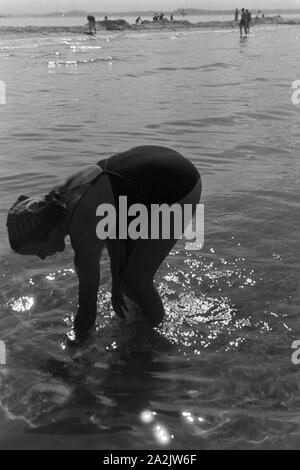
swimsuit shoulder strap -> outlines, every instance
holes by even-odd
[[[120,173],[108,169],[108,159],[99,161],[96,165],[91,165],[73,176],[62,186],[58,187],[54,190],[58,195],[62,196],[65,201],[70,198],[67,196],[76,190],[70,199],[67,204],[68,212],[64,223],[63,230],[67,233],[69,232],[69,228],[75,211],[80,202],[85,195],[92,184],[102,175],[112,175],[131,181],[135,181]]]
[[[104,159],[106,160],[102,160],[97,163],[98,166],[103,169],[103,173],[109,174],[115,176],[125,179],[129,181],[136,181],[118,172],[108,169],[108,160],[110,159]]]
[[[76,174],[72,177],[62,186],[56,188],[55,191],[58,194],[63,198],[66,203],[68,211],[66,218],[64,222],[63,227],[64,232],[68,233],[71,222],[75,211],[80,202],[85,195],[92,184],[104,173],[101,167],[95,165],[87,167],[82,171]]]

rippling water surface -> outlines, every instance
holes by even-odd
[[[7,105],[0,105],[0,254],[1,258],[0,337],[7,344],[7,366],[0,368],[0,448],[95,448],[99,449],[178,448],[202,449],[221,448],[300,448],[300,369],[291,362],[291,343],[300,337],[299,243],[300,169],[298,152],[300,139],[299,127],[300,109],[291,103],[291,83],[300,77],[296,58],[299,54],[300,28],[290,26],[258,28],[246,39],[240,41],[237,31],[207,31],[151,33],[102,33],[96,38],[62,35],[10,35],[0,37],[0,79],[6,82]],[[151,332],[143,325],[124,323],[115,317],[110,305],[110,278],[108,257],[103,256],[97,334],[82,350],[70,351],[66,345],[66,333],[70,330],[76,309],[77,283],[70,249],[43,262],[32,257],[19,257],[10,251],[6,237],[5,220],[7,209],[19,194],[44,194],[61,178],[81,167],[118,152],[140,144],[155,144],[173,147],[192,160],[202,174],[204,185],[203,198],[206,214],[206,245],[201,252],[186,252],[180,242],[158,272],[157,282],[166,307],[167,317],[161,328]]]

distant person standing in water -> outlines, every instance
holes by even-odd
[[[170,16],[170,21],[173,21],[174,17],[173,19],[173,12]]]
[[[96,20],[94,16],[90,15],[86,17],[88,18],[87,19],[89,24],[89,34],[91,34],[92,35],[93,33],[96,34]]]
[[[237,23],[239,16],[239,12],[238,8],[236,8],[235,13],[235,20]]]
[[[250,32],[250,28],[251,18],[252,16],[248,9],[246,9],[247,26],[247,30],[248,34]]]
[[[242,38],[242,30],[244,29],[246,36],[247,34],[247,17],[246,12],[244,8],[242,8],[241,13],[241,19],[239,24],[240,30],[240,35]]]

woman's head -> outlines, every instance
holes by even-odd
[[[7,221],[7,225],[9,240],[12,249],[20,254],[37,255],[42,259],[64,249],[64,239],[65,235],[61,229],[61,223],[66,214],[67,210],[63,201],[55,193],[51,193],[43,198],[30,198],[26,196],[21,196],[8,212]]]

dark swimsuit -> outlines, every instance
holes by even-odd
[[[160,204],[164,203],[171,204],[181,201],[196,185],[199,182],[200,174],[191,162],[178,153],[160,146],[158,155],[156,154],[159,147],[153,147],[154,151],[152,155],[147,146],[147,155],[145,156],[143,147],[138,147],[126,152],[121,153],[100,161],[96,164],[103,169],[103,174],[108,174],[113,191],[116,207],[117,214],[118,216],[118,202],[120,196],[127,196],[127,201],[128,207],[133,204],[140,203],[148,207],[152,204]],[[135,241],[129,238],[123,241],[123,246],[128,260],[135,246]],[[134,217],[127,216],[128,225]],[[118,223],[119,217],[117,216],[117,234],[119,229]]]
[[[141,203],[145,205],[163,203],[171,204],[179,201],[185,197],[193,188],[198,182],[200,177],[199,173],[192,163],[177,152],[161,147],[159,149],[159,154],[154,153],[149,155],[149,147],[147,147],[147,155],[143,154],[144,147],[138,147],[136,148],[113,156],[108,159],[99,161],[97,164],[103,169],[103,174],[107,173],[110,179],[116,203],[118,202],[118,197],[126,195],[128,198],[128,204]],[[157,153],[158,147],[152,147]]]
[[[100,161],[97,164],[103,171],[87,183],[79,185],[83,189],[72,202],[68,208],[68,214],[65,225],[67,234],[70,226],[73,215],[78,205],[88,189],[93,184],[103,175],[107,174],[109,177],[115,201],[116,209],[118,213],[118,204],[120,196],[127,196],[127,203],[128,207],[133,204],[140,203],[148,207],[152,204],[160,204],[164,203],[171,204],[178,202],[186,196],[194,187],[198,182],[200,178],[200,174],[191,162],[178,153],[169,149],[162,147],[153,147],[154,153],[149,155],[149,146],[147,146],[147,155],[145,156],[143,147],[137,147],[126,152],[121,153]],[[77,189],[77,187],[70,187],[65,193]],[[159,148],[159,155],[156,154]],[[63,195],[64,191],[59,193]]]

